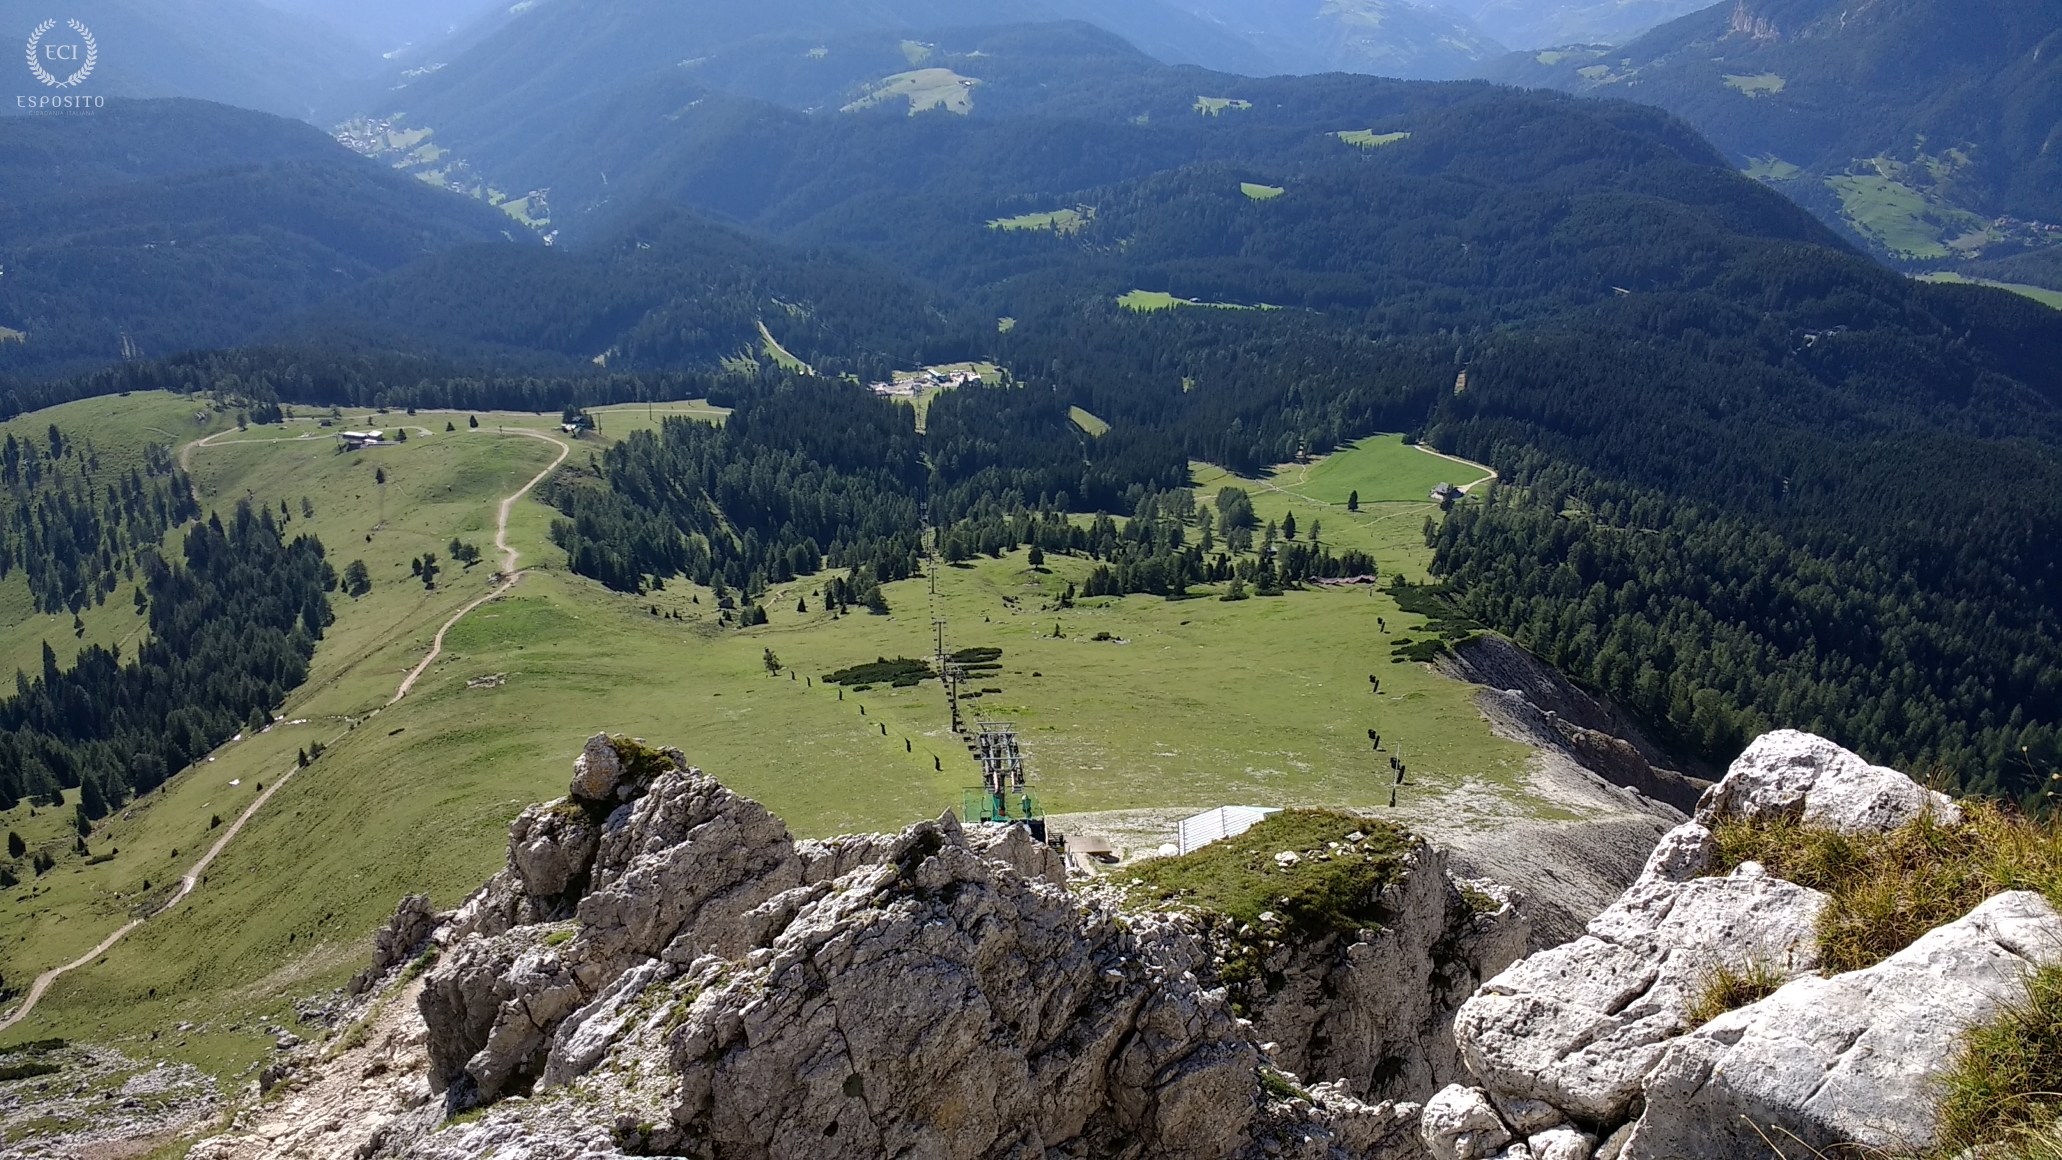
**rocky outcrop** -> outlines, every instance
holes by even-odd
[[[1230,987],[1276,1064],[1299,1075],[1337,1078],[1345,1091],[1361,1099],[1422,1099],[1464,1073],[1451,1032],[1453,1013],[1481,984],[1524,954],[1528,928],[1513,915],[1505,889],[1490,882],[1455,882],[1443,852],[1421,844],[1408,854],[1399,882],[1383,891],[1384,925],[1348,936],[1324,934],[1302,940],[1282,936],[1265,955],[1256,974]]]
[[[387,925],[375,933],[372,963],[349,982],[348,993],[353,996],[362,995],[378,984],[391,970],[412,958],[425,947],[438,922],[427,895],[411,895],[403,898]]]
[[[448,935],[449,948],[428,976],[420,1003],[428,1027],[432,1083],[439,1091],[456,1085],[453,1104],[490,1101],[512,1087],[525,1087],[541,1074],[554,1028],[630,968],[652,958],[683,965],[705,954],[738,955],[753,942],[760,904],[802,883],[803,863],[783,824],[755,802],[738,797],[676,756],[600,737],[590,741],[576,767],[572,796],[559,802],[527,808],[511,827],[508,866],[457,912]],[[632,780],[626,766],[643,770]]]
[[[1816,966],[1815,922],[1826,901],[1819,893],[1768,876],[1752,863],[1729,877],[1686,881],[1645,880],[1591,924],[1590,933],[1573,943],[1534,955],[1487,983],[1460,1011],[1454,1031],[1471,1072],[1501,1098],[1545,1102],[1583,1122],[1604,1125],[1623,1120],[1670,1041],[1685,1030],[1701,984],[1714,970],[1760,960],[1793,977]]]
[[[1414,843],[1377,893],[1349,908],[1368,917],[1364,930],[1300,933],[1199,911],[1134,910],[1119,891],[1073,892],[1061,859],[1019,827],[962,827],[951,814],[890,834],[795,842],[776,817],[665,752],[617,737],[588,742],[567,799],[525,810],[511,827],[507,866],[454,913],[434,917],[435,966],[404,985],[394,967],[412,956],[429,903],[411,897],[377,941],[373,990],[358,1000],[381,1056],[353,1047],[338,1059],[369,1076],[365,1096],[314,1060],[285,1081],[291,1093],[206,1148],[218,1160],[268,1155],[270,1140],[327,1140],[357,1157],[595,1156],[1262,1157],[1420,1159],[1420,1102],[1463,1070],[1447,1029],[1459,1002],[1523,951],[1527,930],[1494,884],[1456,881],[1439,851]],[[1232,942],[1248,971],[1227,970]]]
[[[1473,1160],[1517,1150],[1584,1156],[1591,1140],[1597,1160],[1723,1160],[1779,1154],[1769,1141],[1789,1139],[1820,1153],[1850,1144],[1877,1151],[1923,1151],[1932,1137],[1933,1084],[1964,1030],[1990,1016],[2029,967],[2062,951],[2062,918],[2038,895],[2004,893],[1876,966],[1827,978],[1817,972],[1817,919],[1830,900],[1817,892],[1773,877],[1752,861],[1717,876],[1715,830],[1729,822],[1793,820],[1850,833],[1883,833],[1926,815],[1952,826],[1962,816],[1952,801],[1817,737],[1785,730],[1757,739],[1699,804],[1697,816],[1663,838],[1636,884],[1571,944],[1530,956],[1484,985],[1455,1016],[1455,1038],[1474,1082],[1447,1088],[1429,1102],[1420,1127],[1429,1151],[1441,1160]],[[1749,971],[1779,985],[1768,997],[1701,1022],[1698,998],[1720,970]]]
[[[1551,666],[1543,664],[1503,637],[1487,633],[1463,644],[1439,662],[1445,675],[1485,688],[1485,697],[1477,701],[1494,721],[1507,717],[1513,731],[1526,733],[1534,745],[1555,748],[1617,787],[1627,788],[1686,813],[1695,808],[1700,794],[1711,784],[1692,773],[1680,772],[1682,764],[1651,740],[1630,717],[1610,701],[1582,691]]]
[[[1803,978],[1760,1003],[1723,1015],[1671,1044],[1646,1082],[1649,1107],[1625,1147],[1627,1160],[1725,1160],[1766,1150],[1755,1125],[1778,1125],[1783,1135],[1820,1154],[1846,1144],[1884,1155],[1930,1142],[1935,1079],[1950,1062],[1963,1030],[1993,1016],[2031,970],[2062,952],[2062,917],[2036,893],[2015,892],[1994,896],[1959,921],[1942,926],[1877,966],[1824,979]]]
[[[1706,823],[1723,818],[1791,818],[1811,825],[1826,826],[1846,832],[1886,832],[1929,812],[1944,822],[1960,822],[1961,811],[1947,795],[1927,790],[1896,770],[1874,765],[1821,737],[1785,729],[1759,737],[1734,763],[1725,779],[1699,804],[1698,819]]]

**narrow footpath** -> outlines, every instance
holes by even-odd
[[[132,919],[78,959],[44,972],[36,978],[20,1007],[0,1021],[0,1034],[27,1018],[58,978],[92,963],[149,919],[166,913],[193,892],[205,871],[239,834],[241,830],[300,769],[296,764],[270,783],[202,856],[182,875],[178,890],[161,906],[147,915]],[[505,433],[532,437],[556,445],[560,452],[551,464],[500,503],[495,546],[504,555],[503,580],[489,593],[463,607],[438,630],[430,654],[407,675],[389,704],[400,701],[441,653],[446,633],[468,613],[511,590],[524,574],[516,568],[521,554],[507,542],[508,524],[514,505],[559,467],[570,454],[571,445],[541,432],[512,428]],[[226,432],[187,444],[180,454],[181,470],[190,470],[191,453]],[[263,440],[267,442],[290,442],[295,440]]]

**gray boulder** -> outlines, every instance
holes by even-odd
[[[570,787],[570,797],[581,800],[606,802],[613,800],[624,773],[622,758],[606,733],[598,733],[587,741],[580,756],[575,761],[573,778]]]
[[[1722,1160],[1778,1154],[1767,1141],[1790,1141],[1821,1154],[1845,1144],[1875,1153],[1924,1154],[1933,1145],[1935,1084],[1965,1030],[1990,1018],[2017,993],[2025,974],[2062,954],[2062,917],[2037,893],[2015,892],[1997,896],[1874,967],[1827,978],[1800,979],[1758,1003],[1721,1016],[1670,1045],[1646,1083],[1647,1110],[1624,1149],[1625,1160]]]
[[[1499,1154],[1512,1140],[1512,1134],[1486,1093],[1482,1089],[1453,1084],[1441,1090],[1424,1107],[1420,1122],[1423,1141],[1433,1160],[1479,1160]]]
[[[1927,790],[1899,771],[1871,764],[1855,754],[1821,737],[1793,730],[1779,730],[1758,738],[1733,763],[1724,779],[1704,795],[1696,820],[1709,824],[1719,819],[1788,817],[1849,832],[1886,832],[1929,812],[1948,824],[1961,821],[1961,811],[1947,795]]]

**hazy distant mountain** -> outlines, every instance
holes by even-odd
[[[364,46],[381,53],[391,53],[437,40],[458,30],[493,10],[509,7],[500,0],[262,0],[271,7],[332,26],[347,33]]]
[[[1182,8],[1220,24],[1263,50],[1277,71],[1291,73],[1343,71],[1416,79],[1451,79],[1474,74],[1483,62],[1501,55],[1505,48],[1464,16],[1445,8],[1396,0],[1172,0]]]
[[[312,126],[260,113],[188,100],[134,102],[115,99],[92,116],[0,118],[0,330],[0,376],[41,377],[128,359],[248,342],[268,325],[404,263],[467,242],[533,240],[499,214],[352,155]]]
[[[1735,0],[1664,26],[1619,49],[1569,50],[1513,55],[1493,70],[1498,79],[1651,103],[1684,116],[1737,161],[1892,259],[1925,264],[2007,256],[2062,244],[2062,5],[2050,0]]]
[[[380,64],[376,55],[303,18],[245,0],[68,0],[62,7],[28,0],[0,0],[0,48],[0,73],[8,82],[0,92],[29,94],[51,92],[29,75],[20,49],[44,20],[59,18],[58,26],[45,38],[52,41],[72,35],[65,22],[76,18],[93,34],[97,57],[88,80],[63,92],[120,97],[192,97],[301,118],[313,117],[376,74]],[[15,112],[14,100],[0,101],[0,112]]]
[[[1114,32],[1161,60],[1243,72],[1265,71],[1265,58],[1237,36],[1158,0],[755,0],[544,0],[514,7],[499,27],[426,73],[403,80],[391,102],[439,125],[511,123],[561,102],[623,87],[657,70],[692,67],[714,54],[762,37],[823,38],[862,32],[898,32],[913,35],[929,30],[1080,18]]]
[[[1485,34],[1515,49],[1541,48],[1578,44],[1622,44],[1668,22],[1709,6],[1709,0],[1443,0],[1446,6],[1472,20]]]

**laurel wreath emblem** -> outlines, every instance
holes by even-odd
[[[43,37],[56,26],[56,20],[47,20],[37,26],[27,44],[26,61],[31,73],[46,86],[57,88],[74,87],[84,82],[93,71],[97,63],[97,44],[89,29],[78,19],[67,20],[68,26],[81,35],[86,51],[82,66],[68,78],[60,80],[41,66],[38,50]]]

